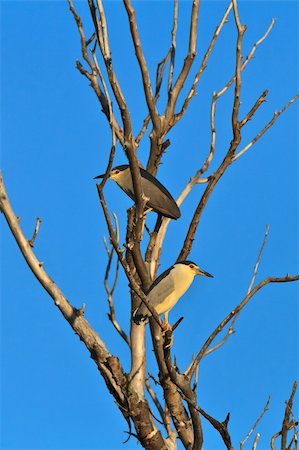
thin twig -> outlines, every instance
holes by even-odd
[[[70,10],[73,15],[80,35],[81,43],[81,49],[82,55],[84,59],[90,67],[92,69],[93,69],[93,65],[92,61],[89,56],[87,46],[91,41],[90,38],[87,42],[85,35],[81,18],[77,13],[74,7],[72,0],[68,0]]]
[[[108,31],[106,19],[104,10],[102,0],[97,0],[97,5],[99,13],[99,20],[97,21],[97,25],[96,30],[100,25],[98,36],[102,37],[99,41],[99,44],[101,41],[102,45],[102,49],[103,53],[105,59],[109,59],[111,57],[111,53],[109,44]]]
[[[274,123],[277,118],[277,112],[273,119],[267,125],[240,153],[236,154],[236,151],[241,141],[240,128],[241,130],[240,124],[236,118],[236,113],[239,108],[239,102],[238,97],[240,89],[240,72],[241,56],[240,46],[242,39],[242,34],[245,30],[242,26],[242,33],[238,33],[237,45],[239,46],[239,50],[237,50],[236,67],[236,72],[238,72],[238,90],[235,89],[234,106],[234,111],[231,119],[234,121],[233,130],[234,137],[223,161],[216,171],[208,178],[208,184],[195,211],[187,233],[180,253],[176,261],[178,261],[186,259],[191,250],[197,229],[204,209],[215,187],[222,176],[231,163],[252,146]],[[273,21],[264,35],[254,46],[246,63],[241,65],[241,70],[243,70],[253,54],[258,45],[266,38],[275,23]],[[215,103],[220,96],[225,92],[232,83],[228,83],[223,89],[214,95],[213,101]],[[295,97],[278,113],[281,114],[296,99]],[[237,11],[236,2],[235,3],[235,11]],[[236,81],[236,74],[234,79]]]
[[[214,346],[208,349],[207,350],[204,355],[205,356],[207,356],[209,354],[210,354],[224,345],[231,335],[234,334],[234,325],[237,318],[237,316],[235,316],[225,335],[221,340],[221,341]]]
[[[202,62],[198,71],[195,76],[193,83],[179,113],[175,114],[174,123],[176,123],[179,121],[186,111],[192,98],[195,95],[197,86],[200,79],[207,66],[208,61],[216,42],[223,27],[227,20],[228,15],[232,7],[232,3],[231,1],[225,12],[220,22],[216,28],[207,50],[203,58]]]
[[[295,423],[291,420],[290,419],[293,406],[293,402],[296,392],[298,384],[296,380],[293,385],[291,394],[287,402],[286,403],[285,412],[282,424],[281,435],[281,450],[286,450],[287,443],[287,439],[288,431],[292,428],[290,427],[295,427]]]
[[[170,53],[171,51],[171,56],[169,69],[168,84],[168,94],[170,94],[172,87],[173,76],[175,59],[176,45],[176,35],[177,31],[178,15],[178,0],[174,0],[173,22],[173,23],[171,35],[172,37],[171,48]]]
[[[197,388],[198,383],[199,371],[199,366],[197,366],[195,373],[194,381],[192,390],[195,392]]]
[[[32,238],[28,241],[29,244],[33,249],[35,241],[38,234],[40,225],[42,221],[41,221],[40,217],[37,217],[36,222],[35,228],[34,231]]]
[[[197,366],[211,344],[216,337],[223,329],[228,322],[245,307],[251,298],[261,289],[265,286],[271,283],[276,283],[293,282],[299,280],[299,275],[292,276],[287,274],[286,276],[282,277],[267,277],[252,289],[245,297],[226,317],[215,329],[211,334],[204,344],[191,364],[185,372],[185,375],[191,379],[195,371]]]
[[[261,420],[266,412],[267,410],[268,412],[270,401],[271,401],[271,397],[270,395],[261,413],[254,423],[253,425],[244,439],[240,443],[240,450],[243,450],[245,444],[253,432],[256,428],[258,424]],[[257,442],[256,439],[259,439],[256,437],[254,442],[258,443]],[[254,449],[254,446],[253,447]]]
[[[162,86],[162,83],[165,70],[167,63],[171,55],[171,50],[168,50],[168,51],[165,57],[158,63],[156,73],[156,78],[155,97],[155,102],[157,101],[161,86]]]
[[[253,269],[253,273],[247,292],[248,295],[250,293],[255,282],[256,277],[261,259],[267,240],[269,232],[270,225],[268,224],[267,224],[262,244],[259,251],[258,256]]]
[[[145,381],[145,385],[147,390],[149,394],[159,413],[166,430],[168,433],[168,426],[165,422],[164,410],[156,394],[156,393],[150,384],[149,379],[146,379]]]
[[[171,92],[171,95],[169,96],[167,106],[165,112],[165,116],[169,125],[173,120],[174,111],[177,100],[189,73],[195,58],[196,54],[197,25],[198,21],[198,13],[200,2],[199,0],[194,0],[192,3],[192,9],[190,22],[189,33],[189,40],[188,53],[184,60],[184,63]]]
[[[89,55],[87,46],[94,40],[94,36],[97,36],[96,30],[90,39],[86,40],[82,21],[80,17],[77,13],[74,7],[72,0],[68,0],[69,6],[72,13],[77,26],[80,37],[81,43],[81,50],[83,58],[90,68],[92,72],[88,72],[82,65],[79,61],[76,62],[76,66],[79,71],[83,75],[89,80],[94,91],[101,105],[103,112],[107,118],[109,122],[110,126],[113,126],[117,137],[123,146],[124,144],[124,138],[122,129],[120,128],[114,115],[109,113],[109,109],[108,105],[109,101],[102,90],[98,82],[97,74],[100,74],[100,71],[92,60]],[[95,7],[91,1],[90,7],[95,21],[97,20],[95,14]]]
[[[115,311],[113,297],[114,291],[116,287],[118,279],[119,265],[119,259],[117,258],[115,273],[111,289],[109,285],[108,281],[112,263],[114,252],[115,251],[113,246],[109,249],[105,238],[104,243],[108,258],[107,264],[104,277],[104,287],[107,294],[107,300],[109,308],[109,312],[108,315],[109,319],[116,330],[126,343],[130,346],[130,339],[124,331],[117,320],[115,315]],[[118,243],[119,241],[119,228],[118,219],[115,213],[113,213],[114,218],[115,222],[115,234]]]
[[[156,73],[156,79],[155,96],[154,100],[156,105],[157,100],[158,100],[165,70],[166,66],[167,63],[170,56],[170,50],[169,50],[164,58],[158,63]],[[137,146],[138,146],[145,133],[147,129],[151,119],[151,115],[149,113],[144,120],[143,123],[142,127],[135,139],[135,142]]]
[[[153,124],[156,129],[158,129],[160,125],[160,121],[158,113],[156,109],[156,103],[152,92],[150,79],[146,61],[142,49],[140,39],[137,27],[135,12],[130,0],[124,0],[124,5],[128,16],[130,29],[135,51],[136,56],[139,66],[142,78],[144,91],[148,108],[151,118]]]
[[[267,90],[265,90],[256,101],[252,108],[250,110],[244,118],[240,122],[240,127],[242,127],[251,119],[258,109],[266,100],[266,96],[267,96],[269,91]]]
[[[102,0],[97,0],[97,5],[99,14],[99,18],[97,15],[96,8],[93,0],[88,0],[88,2],[92,18],[94,27],[101,52],[106,69],[110,85],[119,108],[122,119],[126,144],[128,144],[132,133],[132,128],[130,115],[125,98],[122,91],[114,70],[113,67],[109,42],[107,26],[104,8],[103,5]]]
[[[241,138],[240,131],[239,114],[241,89],[241,85],[242,81],[241,78],[242,56],[242,48],[243,36],[246,30],[246,26],[241,25],[239,17],[238,9],[237,0],[233,0],[233,8],[235,21],[237,29],[236,57],[235,79],[236,77],[234,96],[232,116],[232,126],[233,138],[235,145],[231,148],[233,154],[235,149],[239,143]]]
[[[293,103],[299,98],[299,94],[296,94],[293,98],[286,103],[283,108],[282,108],[277,112],[274,113],[273,117],[256,136],[240,151],[233,156],[232,159],[234,161],[237,159],[250,149],[265,133],[275,122],[284,111]]]
[[[255,43],[252,48],[250,52],[246,57],[243,63],[242,62],[241,70],[243,71],[254,56],[254,54],[258,46],[266,39],[273,27],[276,21],[276,19],[272,19],[271,23],[263,36],[257,41]],[[235,81],[236,79],[235,74],[226,84],[216,95],[219,97],[224,94]]]
[[[276,433],[272,436],[270,443],[271,450],[276,450],[275,447],[275,441],[278,437],[282,435],[282,431],[280,431]],[[296,430],[296,428],[299,424],[299,422],[297,421],[293,423],[288,427],[288,431],[293,430],[291,429]],[[289,447],[288,449],[284,448],[283,450],[289,450]],[[297,436],[294,438],[297,439]],[[297,450],[297,448],[295,449]],[[296,431],[295,432],[296,434]]]
[[[112,148],[114,148],[115,150],[116,144],[116,137],[118,136],[119,132],[119,127],[114,116],[112,103],[106,83],[103,75],[100,69],[100,67],[96,56],[95,47],[92,51],[92,55],[95,66],[102,85],[103,87],[107,103],[108,114],[106,114],[107,117],[109,121],[109,125],[111,130],[112,142]],[[112,157],[112,161],[113,163],[113,159]],[[110,166],[109,171],[111,168]],[[113,156],[114,158],[114,153]]]
[[[153,279],[157,270],[161,250],[168,227],[170,223],[170,219],[163,217],[160,227],[156,236],[153,232],[148,248],[146,256],[146,261],[148,261],[151,268],[149,269],[152,280]],[[204,179],[200,177],[208,167],[212,158],[212,153],[213,149],[211,147],[211,152],[201,168],[197,171],[184,188],[176,200],[177,205],[180,206],[186,198],[190,193],[193,187],[197,184],[201,184],[209,182],[207,178]]]
[[[253,443],[252,450],[256,450],[257,448],[258,442],[261,435],[260,433],[257,433]]]
[[[290,443],[287,450],[291,450],[291,446],[293,443],[294,441],[295,445],[295,449],[293,450],[298,450],[298,442],[299,434],[297,426],[298,426],[298,421],[297,423],[295,417],[292,407],[291,409],[290,418],[290,422],[294,424],[294,434]]]
[[[26,238],[23,233],[18,220],[10,204],[1,173],[0,174],[0,210],[2,211],[14,237],[23,255],[26,262],[39,282],[45,290],[52,298],[55,304],[69,324],[84,343],[87,348],[105,380],[110,391],[114,396],[120,406],[122,412],[121,406],[125,407],[125,398],[122,389],[122,383],[121,379],[125,380],[125,375],[118,361],[117,373],[112,373],[111,368],[107,362],[109,358],[115,362],[116,361],[103,342],[100,337],[91,327],[81,312],[83,308],[78,310],[70,303],[56,284],[40,264]]]
[[[269,231],[269,225],[267,225],[266,228],[262,244],[261,245],[253,270],[252,278],[251,279],[247,293],[248,294],[250,293],[254,284],[258,270],[262,255],[267,239]],[[234,331],[235,324],[238,318],[240,313],[235,315],[231,322],[230,326],[226,334],[222,340],[216,345],[210,349],[206,350],[205,356],[222,346],[233,333],[234,335],[235,329]]]

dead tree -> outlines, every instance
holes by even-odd
[[[87,35],[82,21],[72,0],[67,0],[78,30],[81,42],[82,61],[76,61],[77,68],[91,85],[111,131],[111,147],[107,153],[106,176],[97,187],[100,204],[107,224],[110,241],[105,243],[108,260],[105,276],[105,285],[109,308],[109,319],[120,337],[126,342],[131,354],[131,371],[125,374],[122,363],[109,349],[84,316],[85,305],[74,307],[44,269],[42,263],[36,258],[33,248],[41,224],[38,217],[32,238],[27,240],[9,201],[2,176],[0,182],[1,210],[27,263],[39,282],[52,298],[56,306],[87,348],[129,428],[129,437],[134,437],[148,450],[175,449],[179,439],[186,449],[201,449],[204,441],[203,420],[207,421],[222,438],[224,448],[234,449],[229,429],[230,414],[221,419],[213,417],[197,401],[197,386],[199,365],[204,357],[224,345],[233,333],[236,321],[243,309],[257,292],[270,283],[287,283],[299,280],[299,275],[270,276],[256,284],[256,275],[268,233],[267,228],[246,295],[209,335],[186,369],[182,370],[172,356],[170,344],[178,322],[170,332],[162,333],[161,320],[154,310],[150,325],[152,343],[158,369],[157,382],[165,397],[163,405],[148,379],[145,352],[145,325],[136,325],[131,319],[129,336],[120,326],[114,310],[113,295],[119,270],[123,271],[128,281],[132,312],[141,301],[147,304],[146,292],[157,275],[162,247],[170,219],[159,217],[153,230],[146,234],[145,198],[142,188],[137,151],[143,139],[149,139],[149,149],[146,168],[152,175],[156,175],[166,149],[170,144],[168,136],[173,127],[182,119],[196,93],[202,76],[221,32],[229,17],[236,29],[235,62],[231,77],[218,92],[212,94],[210,110],[210,144],[203,166],[197,168],[176,201],[180,206],[197,183],[204,186],[203,194],[194,208],[194,213],[176,260],[178,262],[188,258],[205,208],[218,182],[232,164],[253,147],[276,122],[292,103],[298,99],[299,93],[285,103],[248,143],[242,143],[242,131],[267,99],[268,91],[264,90],[254,101],[244,118],[240,113],[242,94],[242,74],[254,56],[256,50],[268,36],[274,25],[274,19],[246,56],[243,55],[243,40],[247,29],[239,13],[237,0],[228,3],[201,62],[196,61],[199,0],[194,0],[191,9],[188,50],[181,67],[175,76],[175,64],[179,0],[174,0],[172,30],[169,49],[157,68],[156,79],[152,81],[140,40],[135,12],[130,0],[123,1],[143,86],[144,96],[148,112],[139,131],[134,133],[131,115],[120,83],[115,72],[109,39],[109,24],[106,20],[105,5],[101,0],[87,0],[93,31]],[[135,205],[128,210],[125,245],[120,244],[117,216],[111,217],[104,193],[104,188],[114,161],[116,146],[120,146],[130,166],[136,198]],[[216,142],[216,109],[219,101],[229,90],[233,90],[233,100],[231,112],[231,143],[224,152],[222,162],[213,171],[210,164],[214,161]],[[274,450],[276,439],[281,438],[281,449],[296,448],[298,436],[297,430],[298,422],[295,418],[292,405],[297,385],[295,382],[291,395],[286,404],[282,427],[273,436],[270,445]],[[269,400],[260,415],[240,445],[241,450],[268,408]],[[118,259],[115,280],[111,288],[108,280],[114,255]],[[259,434],[256,433],[252,449],[258,448]],[[167,98],[162,108],[157,100]],[[184,85],[189,86],[186,94],[182,95]],[[146,251],[142,251],[141,242],[146,243]],[[192,79],[191,70],[195,65],[196,70]]]

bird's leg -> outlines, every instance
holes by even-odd
[[[144,211],[144,215],[145,217],[147,213],[153,210],[151,209],[153,208],[146,208]]]
[[[168,313],[167,311],[164,315],[164,320],[162,323],[162,332],[164,336],[164,349],[169,349],[172,347],[173,341],[173,336],[172,331],[173,331],[172,327],[169,323],[168,318]]]
[[[151,236],[151,234],[150,230],[144,221],[144,225],[146,232],[147,230],[148,235]]]
[[[162,331],[164,335],[167,331],[172,331],[172,328],[170,324],[169,325],[168,317],[168,313],[167,311],[164,315],[164,322],[163,320],[162,325],[163,330]]]
[[[146,224],[146,216],[148,212],[152,211],[152,208],[146,208],[143,213],[144,218],[144,222],[143,225],[149,235],[150,237],[151,235],[151,233],[149,229]],[[142,231],[143,233],[143,230]]]

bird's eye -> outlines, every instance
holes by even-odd
[[[113,173],[118,174],[121,172],[118,170],[117,170]]]
[[[190,264],[189,267],[192,269],[195,267],[194,264]]]

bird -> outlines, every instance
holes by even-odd
[[[146,198],[148,198],[146,205],[148,210],[152,210],[165,217],[173,219],[178,219],[181,215],[179,208],[177,204],[167,189],[151,174],[142,168],[140,168],[141,181],[143,192]],[[129,165],[120,165],[113,168],[109,174],[109,178],[115,181],[124,192],[132,199],[136,201],[134,189]],[[97,176],[93,179],[104,178],[104,174]]]
[[[203,270],[195,263],[189,260],[185,260],[174,264],[160,275],[154,281],[146,293],[148,302],[153,306],[159,315],[164,314],[165,316],[164,324],[167,326],[168,322],[168,313],[174,306],[183,294],[187,291],[196,275],[200,275],[214,278],[212,277],[214,276]],[[151,317],[151,313],[145,304],[146,303],[141,303],[139,307],[133,312],[133,320],[137,325]]]

